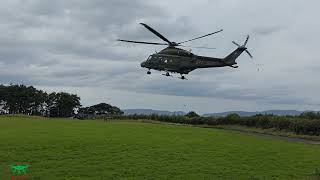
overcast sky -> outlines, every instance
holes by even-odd
[[[319,8],[320,1],[316,0],[270,0],[266,1],[248,0],[164,0],[158,1],[134,0],[0,0],[0,83],[6,84],[13,83],[32,85],[48,92],[57,91],[65,91],[78,94],[84,106],[102,102],[110,103],[123,109],[132,108],[149,108],[174,111],[181,110],[185,111],[194,110],[200,113],[239,110],[253,111],[275,109],[320,110],[320,60],[318,55],[320,38]],[[217,47],[216,50],[192,49],[193,53],[207,56],[224,57],[236,48],[230,41],[243,42],[247,34],[252,35],[247,46],[255,58],[251,59],[243,53],[237,60],[239,68],[217,68],[196,70],[187,75],[188,81],[179,80],[177,74],[174,78],[162,76],[160,72],[153,71],[152,75],[146,75],[147,70],[140,67],[140,63],[153,53],[165,47],[145,45],[135,45],[116,42],[117,38],[160,42],[162,41],[138,23],[144,22],[160,32],[172,41],[181,41],[219,30],[223,28],[223,32],[185,45]]]

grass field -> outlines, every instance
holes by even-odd
[[[101,179],[304,179],[320,167],[320,145],[312,145],[300,143],[289,142],[262,137],[251,136],[231,131],[223,130],[160,124],[151,124],[135,122],[114,122],[49,119],[30,117],[12,117],[0,116],[0,167],[2,171],[0,178],[8,172],[4,170],[9,164],[24,163],[30,163],[32,168],[29,174],[34,179],[82,179],[86,180]]]

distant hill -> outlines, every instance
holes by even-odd
[[[150,115],[154,114],[161,115],[185,115],[186,113],[182,111],[177,111],[173,112],[169,111],[165,111],[149,109],[123,109],[125,110],[121,110],[123,111],[125,115],[131,115],[135,114],[144,115]]]
[[[282,116],[285,115],[290,115],[294,116],[299,115],[305,111],[288,110],[269,110],[267,111],[259,111],[255,112],[239,111],[232,111],[217,113],[211,113],[203,114],[203,116],[226,116],[230,114],[235,113],[241,116],[252,116],[258,114],[270,114]]]
[[[252,116],[258,114],[270,114],[282,116],[285,115],[290,115],[294,116],[299,115],[305,111],[287,110],[268,110],[266,111],[259,111],[255,112],[243,111],[231,111],[215,113],[207,113],[202,115],[205,116],[218,116],[223,117],[233,113],[235,113],[241,116]],[[186,113],[187,112],[179,111],[173,111],[175,112],[161,110],[145,109],[125,109],[121,111],[123,111],[125,115],[131,115],[135,114],[146,115],[150,115],[154,114],[161,115],[185,115]]]

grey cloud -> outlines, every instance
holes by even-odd
[[[263,27],[258,27],[253,29],[253,32],[258,35],[264,35],[264,36],[273,34],[274,33],[282,30],[286,28],[285,27],[277,26],[268,26],[270,27],[264,26],[265,27],[261,26]]]
[[[0,9],[0,83],[22,83],[53,88],[62,86],[76,88],[97,87],[109,90],[138,93],[143,96],[171,96],[166,99],[147,100],[140,105],[146,107],[150,104],[164,104],[159,101],[175,102],[173,97],[180,98],[190,97],[195,98],[200,102],[204,99],[223,99],[227,104],[231,99],[241,104],[256,103],[258,108],[298,104],[308,109],[311,103],[313,108],[317,108],[320,100],[317,96],[320,86],[316,83],[319,73],[315,70],[319,65],[317,52],[318,32],[320,28],[312,19],[318,16],[316,9],[319,5],[318,1],[301,2],[297,0],[291,1],[271,1],[261,2],[250,0],[245,2],[239,1],[175,1],[165,0],[156,2],[152,1],[98,0],[82,1],[72,0],[66,1],[30,0],[26,1],[16,0],[2,0]],[[146,70],[140,68],[140,62],[156,51],[165,47],[157,47],[141,45],[133,45],[115,42],[116,39],[148,40],[154,42],[161,42],[161,40],[139,24],[145,22],[173,41],[182,41],[223,28],[225,32],[186,45],[213,46],[219,49],[210,51],[193,50],[195,54],[220,57],[224,57],[235,48],[231,43],[232,39],[243,43],[246,34],[250,33],[251,37],[248,46],[254,57],[255,64],[264,64],[261,72],[257,73],[255,65],[243,54],[238,60],[240,68],[236,70],[226,68],[195,71],[188,75],[189,81],[182,81],[163,77],[158,73],[154,73],[150,76],[145,75]],[[127,92],[129,101],[138,101],[138,97]],[[201,109],[203,105],[199,104],[197,109]],[[225,103],[223,107],[229,107]]]
[[[204,82],[193,80],[186,82],[181,82],[180,80],[176,80],[167,82],[158,81],[154,82],[149,81],[145,82],[141,81],[134,81],[137,83],[127,83],[119,84],[115,86],[119,89],[125,89],[143,93],[158,94],[176,96],[194,97],[213,98],[220,98],[224,99],[237,100],[252,101],[264,103],[283,104],[300,104],[307,103],[303,98],[297,97],[292,98],[286,94],[291,91],[289,88],[280,86],[265,89],[259,88],[244,88],[246,87],[223,88],[222,83],[216,82],[209,82],[214,84],[208,84]],[[121,81],[124,82],[124,80]]]

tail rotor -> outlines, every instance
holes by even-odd
[[[234,41],[231,42],[237,46],[239,47],[237,48],[244,48],[244,51],[248,54],[250,58],[254,58],[253,57],[249,51],[248,51],[246,46],[249,40],[250,36],[248,34],[246,38],[246,39],[243,45],[240,45]],[[254,62],[254,63],[256,66],[257,67],[257,71],[260,71],[260,67],[264,64],[258,64]]]
[[[249,55],[250,58],[254,58],[253,57],[249,51],[247,50],[246,46],[249,40],[250,36],[248,34],[247,37],[243,45],[239,45],[237,42],[233,41],[231,42],[240,48],[245,48],[245,52]]]

